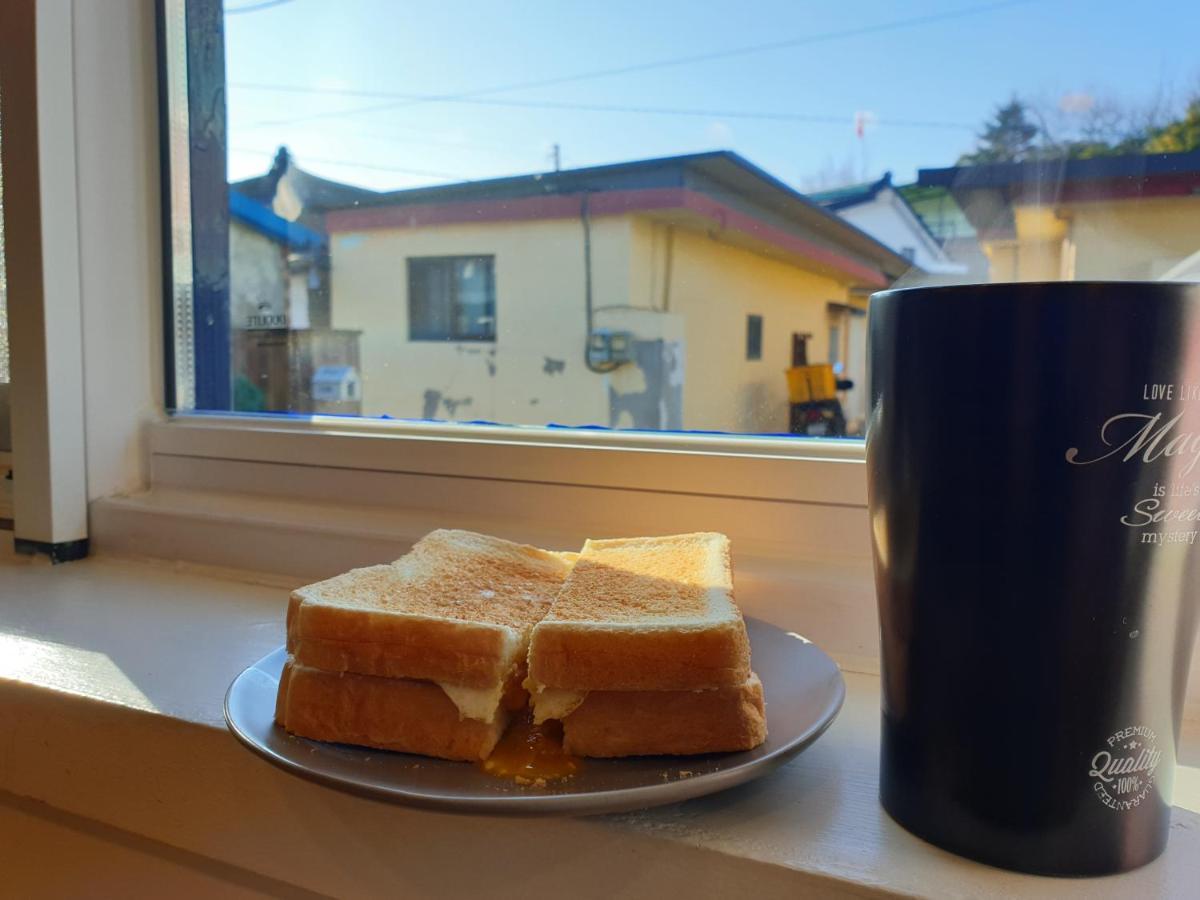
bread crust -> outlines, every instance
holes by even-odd
[[[303,665],[332,672],[346,672],[383,677],[440,681],[472,687],[487,687],[506,677],[521,657],[521,646],[507,628],[361,612],[348,614],[338,609],[302,604],[295,616],[296,627],[289,629],[288,651]]]
[[[338,675],[303,666],[289,658],[282,672],[276,710],[276,722],[289,732],[307,738],[464,761],[479,761],[489,756],[511,718],[507,709],[502,706],[491,723],[461,718],[455,705],[438,686],[432,682],[351,674]]]
[[[545,618],[534,627],[529,648],[530,677],[539,686],[571,690],[694,690],[741,685],[750,674],[750,649],[742,615],[734,599],[729,542],[723,534],[707,532],[659,537],[588,541]]]
[[[436,530],[423,537],[407,555],[391,564],[361,568],[299,589],[291,595],[287,617],[288,652],[304,665],[329,671],[436,681],[468,687],[488,687],[507,677],[517,663],[523,660],[532,628],[545,614],[578,554],[552,552],[466,531]]]
[[[575,755],[593,757],[612,757],[650,755],[686,755],[749,750],[761,744],[768,736],[762,686],[757,676],[752,673],[739,686],[707,691],[611,691],[590,693],[579,707],[563,720],[565,751]]]
[[[581,627],[573,623],[542,622],[534,631],[529,654],[530,679],[540,685],[571,690],[626,691],[701,690],[742,684],[750,674],[750,649],[744,623],[741,619],[719,623],[715,627],[682,629],[591,626]]]

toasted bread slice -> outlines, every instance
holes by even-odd
[[[308,738],[457,760],[478,761],[489,756],[510,720],[510,712],[502,704],[491,722],[460,718],[458,709],[442,689],[432,682],[348,674],[338,675],[299,665],[290,657],[282,672],[276,710],[276,722],[291,733]]]
[[[763,743],[767,734],[762,686],[757,676],[752,673],[741,685],[701,691],[606,691],[589,693],[581,704],[563,720],[564,748],[568,753],[582,756],[607,757],[642,755],[678,755],[749,750]]]
[[[359,569],[297,590],[292,596],[287,619],[288,649],[299,664],[328,671],[434,681],[469,688],[496,688],[524,658],[531,629],[545,614],[571,567],[573,554],[553,553],[495,538],[462,531],[437,530],[426,536],[396,563]]]
[[[588,541],[547,616],[534,628],[529,651],[529,683],[536,693],[547,688],[568,691],[695,690],[742,685],[750,674],[750,650],[742,615],[733,598],[728,538],[715,532],[662,537]]]

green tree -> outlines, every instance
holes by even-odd
[[[1149,137],[1144,146],[1145,152],[1158,153],[1184,152],[1200,148],[1200,97],[1196,97],[1189,104],[1183,116],[1179,119],[1155,130]]]
[[[998,107],[992,121],[988,122],[979,136],[976,150],[959,158],[959,165],[968,165],[990,163],[1017,162],[1032,158],[1036,153],[1035,141],[1041,129],[1029,119],[1029,110],[1023,102],[1014,96],[1009,102]]]

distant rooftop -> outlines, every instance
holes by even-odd
[[[306,210],[319,212],[332,208],[347,207],[379,196],[379,192],[320,177],[304,170],[297,165],[286,147],[279,147],[271,168],[266,174],[233,183],[232,187],[245,196],[269,207],[273,204],[280,179],[286,174],[292,189]]]
[[[912,268],[909,260],[739,155],[728,151],[710,152],[400,190],[352,200],[343,211],[330,210],[328,221],[330,230],[353,230],[366,227],[412,227],[456,221],[494,221],[500,219],[561,218],[579,216],[582,197],[591,197],[592,214],[680,209],[698,218],[715,221],[718,228],[782,247],[808,241],[808,249],[843,271],[856,271],[856,266],[870,268],[892,280]],[[736,218],[743,226],[732,226]]]
[[[1050,159],[1021,162],[960,166],[919,170],[918,184],[922,186],[940,186],[954,189],[975,188],[1007,188],[1019,185],[1042,185],[1065,184],[1093,181],[1145,181],[1193,177],[1200,183],[1200,149],[1181,153],[1134,154],[1095,157],[1084,159]]]
[[[948,189],[941,187],[923,187],[918,184],[902,185],[897,189],[932,234],[942,243],[953,240],[976,237],[976,232]]]
[[[809,193],[809,198],[829,209],[838,210],[872,200],[885,188],[892,186],[892,174],[890,170],[877,180],[852,184],[821,191]]]
[[[810,194],[809,197],[828,209],[839,212],[874,200],[884,190],[894,191],[901,203],[906,205],[922,228],[939,244],[948,238],[934,228],[921,210],[915,207],[907,191],[894,185],[892,181],[892,174],[889,170],[880,178],[873,181],[857,183]],[[964,216],[963,223],[969,229]]]
[[[232,218],[287,247],[294,251],[321,251],[328,241],[324,235],[297,222],[291,222],[277,215],[265,204],[246,196],[236,189],[230,189],[229,194],[229,210]]]
[[[1188,197],[1200,194],[1200,149],[1181,153],[1131,154],[1080,159],[1056,159],[952,167],[919,170],[918,187],[949,191],[978,234],[996,239],[1011,238],[1015,233],[1014,207],[1079,202],[1138,200],[1159,197]]]

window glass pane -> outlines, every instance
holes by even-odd
[[[11,452],[10,404],[10,371],[9,338],[7,314],[7,285],[4,234],[4,208],[3,167],[0,165],[0,452]],[[0,486],[0,502],[5,501],[12,492],[6,478]],[[0,118],[0,145],[3,140],[3,122]]]
[[[454,304],[454,270],[450,261],[435,259],[409,259],[409,299],[410,337],[414,340],[451,340],[454,336],[452,325]]]
[[[750,314],[747,318],[747,340],[746,359],[751,360],[760,360],[762,356],[763,316]]]
[[[455,260],[456,287],[455,310],[457,320],[456,337],[474,339],[493,340],[495,322],[492,271],[492,259],[483,257]]]
[[[3,199],[4,195],[2,166],[0,168],[0,384],[6,384],[10,381],[9,366],[9,344],[7,322],[7,285],[5,260]],[[7,403],[0,404],[0,415],[7,416]],[[0,436],[7,433],[6,423],[0,422]],[[3,138],[3,123],[0,119],[0,143]],[[7,449],[7,441],[0,445],[0,450]]]
[[[987,4],[910,8],[876,0],[819,6],[764,0],[702,17],[684,0],[542,6],[454,0],[446,3],[164,0],[171,99],[172,197],[176,213],[194,226],[186,262],[177,246],[173,259],[196,276],[173,297],[176,405],[568,425],[761,433],[861,434],[866,412],[866,308],[871,292],[892,286],[988,281],[1200,278],[1200,69],[1194,66],[1195,3],[1170,0],[1139,16],[1126,4]],[[817,410],[811,385],[834,383],[843,386]],[[463,22],[488,39],[463,44]]]

